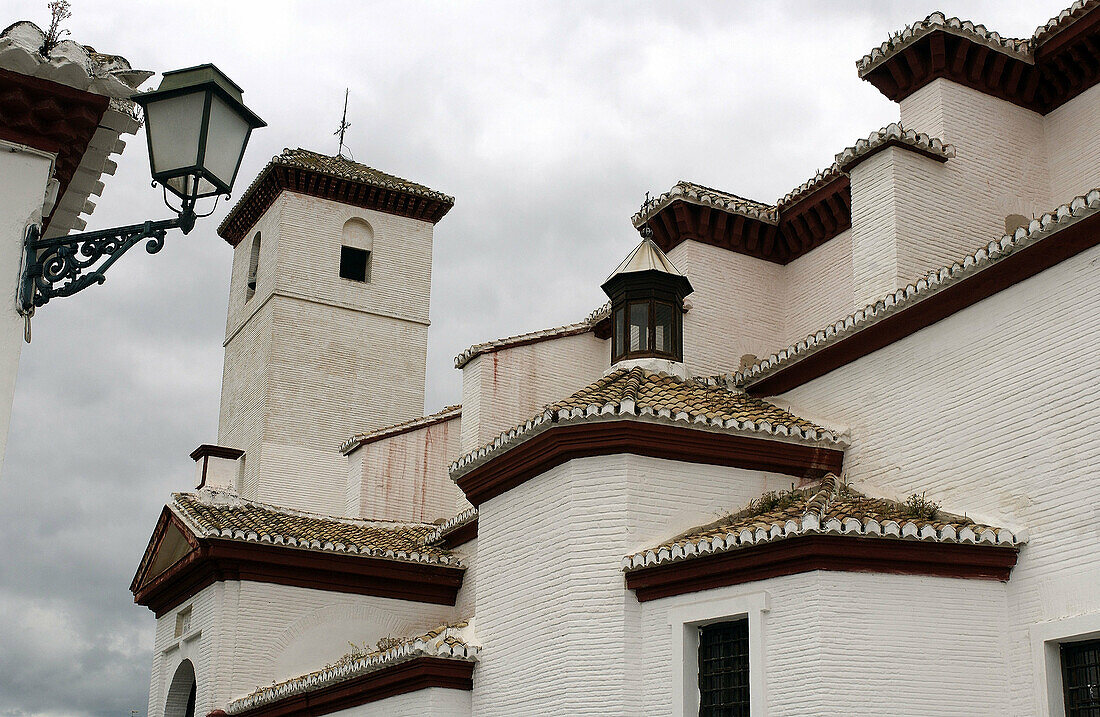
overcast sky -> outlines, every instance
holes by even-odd
[[[238,195],[273,155],[296,146],[334,154],[345,86],[350,88],[348,145],[357,160],[456,196],[456,206],[436,228],[426,411],[460,401],[460,378],[452,358],[471,343],[580,320],[604,300],[598,284],[638,240],[628,221],[648,190],[657,195],[682,178],[771,203],[831,162],[836,152],[897,118],[897,107],[857,77],[854,62],[892,32],[938,8],[927,2],[497,2],[160,2],[72,0],[71,39],[129,59],[133,67],[161,71],[212,61],[245,89],[245,102],[270,125],[254,134],[238,178]],[[45,306],[34,318],[33,343],[23,349],[0,493],[0,715],[121,715],[146,712],[154,618],[132,602],[128,586],[168,493],[192,488],[191,449],[216,437],[231,249],[214,231],[230,205],[222,204],[188,236],[171,233],[161,253],[149,257],[139,246],[112,268],[106,284]],[[93,229],[170,216],[150,184],[144,132],[132,137],[88,225]],[[952,1],[939,9],[1023,38],[1070,0]],[[47,25],[46,1],[6,0],[0,27],[23,18]]]

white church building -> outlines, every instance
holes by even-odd
[[[196,487],[170,497],[130,588],[157,617],[148,713],[154,717],[315,715],[477,717],[585,715],[722,716],[802,714],[1100,716],[1100,180],[1100,1],[1077,2],[1022,40],[934,12],[857,61],[858,74],[899,105],[900,120],[837,153],[835,163],[771,205],[684,181],[644,205],[632,220],[643,239],[602,284],[610,303],[574,324],[478,344],[458,355],[463,404],[422,417],[434,226],[454,204],[445,194],[342,158],[286,149],[259,174],[218,230],[234,248],[218,442],[195,449]]]

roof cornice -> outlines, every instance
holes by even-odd
[[[131,588],[136,603],[149,608],[159,617],[213,583],[232,580],[245,580],[353,594],[369,595],[434,604],[454,605],[466,569],[457,566],[412,562],[359,555],[333,553],[218,538],[199,538],[197,547],[162,573],[138,585],[137,578]]]
[[[746,549],[708,554],[697,559],[663,563],[626,571],[626,584],[642,602],[783,576],[819,570],[917,575],[1006,581],[1017,560],[1018,549],[1013,545],[994,545],[959,543],[929,542],[913,539],[861,537],[833,534],[808,534],[786,539],[762,543]]]
[[[912,334],[1100,243],[1100,190],[1095,189],[1018,229],[1013,235],[1005,235],[948,267],[941,268],[783,350],[732,376],[732,380],[752,395],[767,396],[783,393]]]
[[[547,422],[538,432],[510,449],[496,454],[489,460],[452,469],[452,477],[474,507],[536,477],[553,467],[577,458],[625,453],[685,462],[769,471],[801,477],[819,477],[829,472],[839,472],[843,461],[843,450],[817,445],[706,429],[705,425],[684,422],[680,425],[637,418],[610,417],[604,420],[556,423]]]

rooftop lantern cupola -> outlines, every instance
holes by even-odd
[[[684,298],[693,292],[689,279],[677,269],[652,239],[652,230],[646,225],[639,230],[643,238],[641,242],[614,271],[601,287],[611,300],[611,365],[636,359],[658,359],[679,363],[683,363],[683,322]]]

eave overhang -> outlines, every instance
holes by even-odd
[[[518,486],[556,466],[575,459],[625,453],[692,463],[770,471],[802,478],[815,478],[841,469],[844,454],[842,450],[800,443],[637,419],[616,419],[564,424],[554,424],[471,468],[451,471],[456,483],[475,507]]]
[[[891,39],[897,45],[880,56],[869,56],[858,62],[860,75],[891,100],[901,101],[932,81],[942,77],[1041,114],[1050,112],[1095,85],[1100,77],[1100,12],[1086,12],[1064,30],[1035,46],[1033,41],[1012,41],[967,23],[957,27],[958,19],[946,19],[941,15],[929,16],[911,38]]]
[[[314,690],[291,696],[253,708],[233,713],[234,717],[287,717],[303,715],[324,715],[395,696],[430,688],[440,688],[470,691],[473,687],[473,672],[475,663],[471,661],[430,656],[421,656],[364,675]],[[223,710],[212,714],[225,715]]]
[[[363,208],[424,221],[435,224],[452,208],[453,201],[449,203],[438,196],[401,190],[393,187],[384,187],[304,167],[287,165],[273,160],[262,172],[218,228],[218,235],[235,247],[284,190],[321,198]]]
[[[136,603],[149,608],[159,617],[213,583],[232,580],[246,580],[345,593],[368,595],[435,604],[454,605],[466,571],[460,567],[319,551],[269,544],[263,544],[219,538],[195,538],[194,548],[184,557],[156,576],[145,576],[148,561],[144,560],[131,586]],[[167,521],[179,521],[166,507]]]
[[[1007,581],[1019,551],[1015,546],[933,542],[915,539],[858,537],[839,535],[812,534],[793,537],[726,552],[706,554],[694,558],[627,570],[625,576],[626,585],[642,602],[700,591],[818,570],[896,574]]]
[[[1100,234],[1100,190],[1094,190],[1021,228],[1012,237],[1007,235],[951,266],[941,269],[826,329],[734,376],[734,380],[749,394],[757,396],[778,395],[813,380],[913,334],[1099,244]]]

